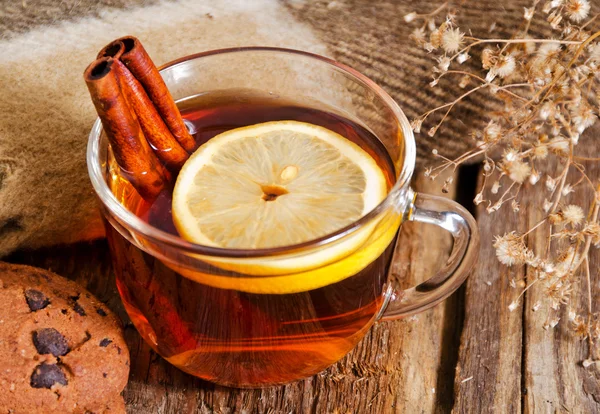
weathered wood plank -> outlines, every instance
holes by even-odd
[[[577,283],[572,293],[569,308],[564,308],[560,315],[562,321],[558,328],[545,330],[543,326],[549,319],[547,307],[534,311],[532,307],[546,295],[543,286],[537,286],[526,293],[525,298],[512,313],[507,307],[518,296],[519,290],[509,287],[510,279],[523,279],[527,270],[522,268],[506,268],[498,263],[492,246],[493,236],[514,230],[522,232],[543,218],[542,206],[546,195],[543,186],[523,192],[521,212],[517,214],[504,210],[488,216],[483,207],[479,209],[478,220],[482,237],[479,268],[466,284],[465,320],[455,381],[455,413],[475,412],[548,413],[562,412],[583,413],[600,412],[600,375],[595,368],[584,369],[580,364],[588,355],[587,343],[574,338],[568,318],[568,310],[575,310],[584,315],[587,304],[586,284]],[[592,284],[595,288],[594,305],[598,304],[600,277],[598,273],[600,255],[595,250],[592,255]],[[546,247],[544,231],[536,233],[530,241],[537,251]],[[600,176],[600,167],[589,164],[587,173],[595,180]],[[576,192],[571,199],[581,204],[587,202]],[[597,152],[591,145],[587,148],[588,156],[597,156]]]
[[[509,286],[511,273],[497,261],[492,244],[494,235],[503,234],[506,229],[516,230],[523,229],[524,223],[519,223],[520,215],[501,211],[489,216],[481,205],[477,210],[481,239],[479,263],[466,284],[464,306],[465,317],[461,340],[458,364],[454,381],[455,400],[454,413],[521,413],[521,371],[522,327],[519,309],[509,313],[508,306],[514,297],[516,290]]]
[[[302,412],[321,413],[448,412],[452,404],[452,373],[457,343],[455,320],[457,298],[451,298],[445,304],[405,320],[377,324],[351,354],[329,369],[311,378],[285,386],[256,390],[236,390],[218,386],[196,379],[171,366],[155,354],[141,339],[130,323],[126,324],[125,332],[132,359],[130,381],[124,393],[130,413],[232,413],[236,412],[257,413]],[[33,252],[21,252],[10,257],[8,261],[31,264],[50,269],[77,281],[84,285],[127,321],[126,315],[118,298],[106,243],[101,241],[91,244],[82,244]],[[392,270],[396,278],[407,287],[429,276],[441,265],[450,246],[450,240],[437,229],[407,222],[400,237],[398,254]],[[439,186],[420,179],[416,186],[420,190],[439,193]]]
[[[569,304],[563,307],[559,315],[560,321],[556,328],[544,329],[544,325],[557,315],[550,314],[547,306],[541,306],[536,312],[532,309],[539,300],[543,304],[546,293],[545,286],[539,284],[530,289],[526,294],[524,314],[524,355],[525,373],[524,384],[527,392],[524,398],[524,412],[529,413],[552,413],[557,412],[580,413],[600,413],[600,371],[594,366],[584,368],[581,362],[589,357],[587,341],[576,339],[569,317],[569,311],[573,311],[583,316],[587,315],[588,299],[586,276],[582,273],[575,276]],[[597,312],[600,301],[600,250],[592,248],[590,260],[593,312]],[[527,219],[532,226],[545,216],[539,207],[544,203],[545,191],[529,192],[523,204],[533,207],[527,209]],[[598,157],[598,146],[593,140],[597,137],[585,135],[577,149],[581,156]],[[579,190],[569,195],[565,202],[578,204],[583,207],[591,205],[592,194],[588,191],[583,191]],[[542,252],[546,247],[547,228],[535,233],[532,240],[535,252]],[[587,175],[596,183],[600,178],[600,165],[596,162],[585,163]],[[571,174],[568,180],[578,179],[578,174]],[[556,166],[556,171],[560,171],[563,167]]]
[[[399,366],[400,370],[395,406],[398,413],[420,413],[449,412],[453,404],[452,379],[458,351],[457,347],[460,332],[459,309],[459,301],[457,295],[453,295],[444,303],[432,309],[400,321],[388,322],[390,331],[398,334]],[[433,226],[410,223],[404,225],[399,241],[398,255],[391,268],[392,274],[403,275],[398,282],[401,287],[414,286],[432,275],[445,261],[451,245],[451,236]],[[439,182],[433,183],[417,174],[415,187],[421,191],[441,195]],[[446,195],[452,198],[456,197],[456,186]],[[407,250],[403,242],[412,245]]]

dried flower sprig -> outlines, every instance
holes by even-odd
[[[408,13],[404,21],[422,23],[411,33],[411,39],[435,57],[436,63],[432,70],[431,87],[436,87],[442,78],[455,77],[465,92],[451,101],[426,112],[411,122],[414,132],[419,133],[431,114],[440,113],[441,119],[428,129],[427,134],[433,137],[455,107],[470,95],[486,91],[502,104],[502,108],[492,114],[486,126],[472,133],[474,148],[454,159],[445,158],[436,148],[432,154],[442,162],[424,173],[434,180],[444,171],[457,168],[467,160],[483,159],[483,183],[474,200],[475,204],[486,203],[487,213],[493,213],[509,202],[513,211],[519,211],[519,193],[526,187],[545,186],[548,195],[543,205],[544,218],[521,235],[514,231],[496,237],[494,244],[498,260],[506,266],[526,265],[534,271],[527,284],[523,281],[510,281],[513,287],[520,286],[521,292],[508,308],[512,311],[517,308],[522,295],[532,287],[543,289],[550,316],[543,328],[549,329],[559,324],[558,310],[569,303],[574,283],[587,282],[588,302],[586,315],[578,315],[572,312],[569,319],[576,336],[589,341],[592,353],[596,341],[600,342],[600,321],[593,309],[589,254],[591,247],[600,247],[600,184],[586,174],[584,163],[600,162],[600,158],[588,158],[578,155],[578,145],[583,133],[597,121],[600,101],[600,32],[591,32],[588,27],[599,15],[589,18],[590,5],[588,0],[551,0],[540,6],[540,0],[534,0],[529,8],[524,8],[523,21],[511,38],[478,38],[466,34],[457,24],[455,11],[449,12],[448,1],[429,14]],[[536,231],[548,231],[547,248],[542,254],[536,254],[527,244],[527,236]],[[528,35],[531,21],[542,18],[553,30],[553,38],[533,38]],[[593,195],[590,205],[580,205],[566,200],[576,189]],[[473,56],[477,55],[481,62],[482,72],[464,69],[461,65]],[[600,366],[598,355],[592,355],[586,364]],[[443,13],[448,13],[445,19],[437,25],[436,20]],[[536,312],[544,303],[537,302],[532,309]],[[562,166],[557,174],[550,165]]]

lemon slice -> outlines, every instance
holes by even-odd
[[[274,121],[231,130],[218,135],[199,148],[183,166],[174,189],[172,211],[175,225],[182,237],[197,244],[232,249],[258,249],[294,245],[319,238],[351,224],[369,212],[383,200],[387,193],[387,182],[381,169],[370,155],[357,145],[340,135],[323,127],[296,121]],[[249,291],[282,293],[312,289],[351,276],[350,272],[362,269],[376,258],[358,249],[369,241],[379,221],[374,221],[349,236],[307,253],[259,259],[203,258],[220,268],[248,275],[277,276],[273,278],[233,278],[230,284],[226,277],[185,272],[187,276],[208,284]],[[358,253],[351,266],[346,265],[334,272],[324,273],[323,266],[331,264],[339,266],[339,259]],[[393,237],[388,235],[386,244],[375,249],[381,253]],[[296,282],[289,286],[290,278],[284,275],[294,275]]]

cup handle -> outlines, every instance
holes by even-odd
[[[384,310],[381,320],[393,320],[411,315],[432,307],[446,298],[456,290],[465,280],[476,263],[479,250],[479,234],[476,221],[470,213],[459,204],[446,198],[425,194],[415,193],[410,189],[409,199],[413,201],[408,205],[405,220],[434,224],[450,232],[454,241],[452,250],[447,262],[436,275],[424,282],[414,287],[404,290],[393,289],[388,298],[388,302]]]

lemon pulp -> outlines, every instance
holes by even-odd
[[[231,130],[218,135],[199,148],[189,159],[181,170],[174,189],[172,211],[175,225],[182,237],[197,244],[232,249],[258,249],[294,245],[319,238],[351,224],[369,212],[383,200],[387,193],[387,182],[381,169],[370,155],[357,145],[340,135],[323,127],[296,121],[274,121]],[[380,217],[337,241],[304,253],[245,259],[206,257],[199,258],[221,268],[250,276],[246,277],[225,277],[180,268],[174,269],[192,279],[214,286],[258,293],[288,293],[308,290],[334,283],[360,271],[382,253],[392,240],[399,225],[399,216],[384,219]]]

